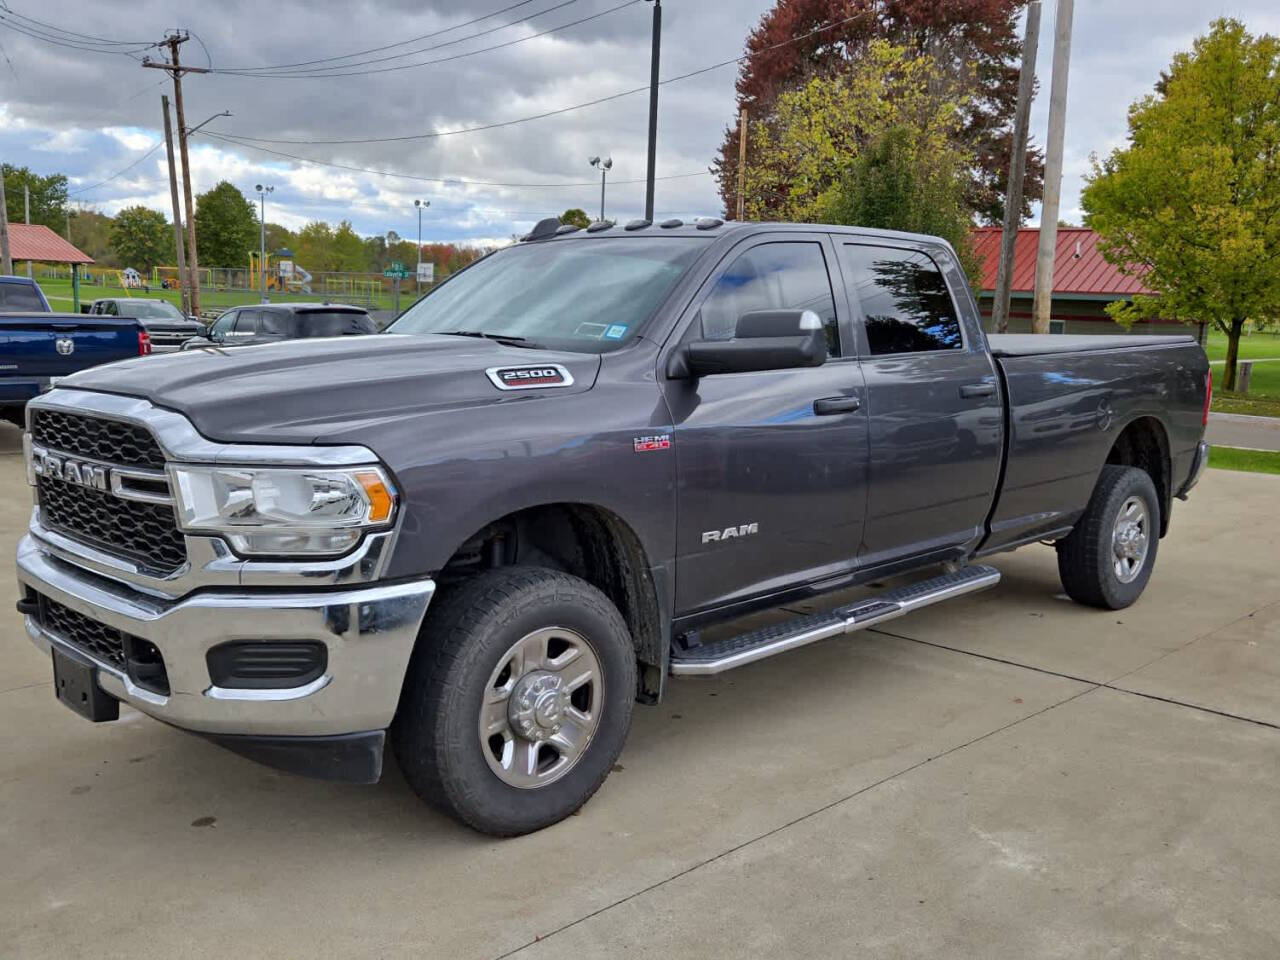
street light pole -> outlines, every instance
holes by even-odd
[[[612,167],[612,158],[606,158],[602,161],[601,156],[597,156],[589,158],[590,165],[599,169],[601,173],[601,192],[600,221],[605,221],[605,194],[607,173]]]
[[[254,187],[260,196],[260,254],[259,265],[260,303],[268,303],[266,283],[265,236],[265,196],[273,191],[275,187],[258,184]]]
[[[415,292],[420,293],[422,254],[422,214],[424,209],[430,206],[430,201],[423,201],[419,199],[415,199],[414,204],[417,209],[418,215],[417,256],[417,274],[415,282]]]
[[[658,97],[660,48],[661,42],[661,0],[653,0],[654,5],[652,23],[651,76],[649,110],[645,216],[651,223],[654,217],[654,207]]]

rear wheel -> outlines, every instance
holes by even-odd
[[[488,572],[458,586],[429,615],[409,669],[392,735],[393,748],[408,782],[423,799],[481,831],[496,835],[515,835],[539,829],[572,814],[598,789],[612,768],[627,734],[636,683],[635,655],[626,625],[608,598],[585,581],[554,570],[512,566]]]
[[[1159,542],[1160,508],[1155,486],[1149,474],[1138,468],[1106,464],[1103,468],[1087,509],[1070,535],[1057,543],[1058,568],[1064,589],[1075,602],[1106,609],[1121,609],[1134,603],[1143,592],[1153,569]]]

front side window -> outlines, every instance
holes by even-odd
[[[840,249],[850,288],[861,304],[871,355],[963,349],[963,340],[959,320],[942,273],[930,257],[918,251],[866,245],[846,244]]]
[[[746,313],[765,310],[811,310],[818,314],[825,327],[829,357],[841,356],[839,329],[825,258],[820,243],[787,241],[761,244],[746,251],[737,257],[720,277],[700,309],[702,337],[707,340],[726,340],[734,337],[739,317]]]
[[[435,288],[407,310],[385,332],[396,334],[452,334],[506,338],[558,349],[602,354],[624,345],[641,332],[683,274],[710,241],[692,237],[585,237],[517,244],[487,256]]]
[[[234,332],[236,336],[252,336],[257,332],[258,324],[258,319],[261,311],[253,310],[241,310],[235,323]]]
[[[230,311],[221,315],[214,323],[210,331],[211,336],[215,338],[222,338],[228,335],[231,331],[238,314],[238,311]]]

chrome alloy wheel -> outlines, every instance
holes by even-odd
[[[508,649],[489,678],[480,711],[478,729],[481,746],[490,769],[507,785],[526,789],[544,786],[568,773],[585,752],[599,724],[603,701],[603,672],[598,658],[588,639],[568,628],[549,627],[527,634]]]
[[[1143,569],[1148,552],[1150,531],[1148,511],[1144,501],[1140,497],[1130,496],[1123,504],[1117,516],[1112,539],[1114,572],[1121,583],[1131,583]]]

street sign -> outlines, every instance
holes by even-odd
[[[412,275],[400,265],[397,264],[387,268],[383,272],[383,276],[388,278],[403,279],[407,278]]]
[[[417,279],[419,282],[434,283],[434,262],[422,262],[417,265]]]

